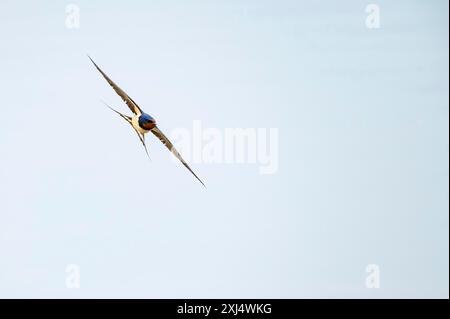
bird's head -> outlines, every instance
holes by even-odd
[[[147,114],[143,113],[139,118],[139,126],[144,129],[146,130],[150,130],[154,128],[156,126],[156,122],[154,118]]]

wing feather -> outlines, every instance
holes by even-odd
[[[205,185],[201,180],[193,171],[175,148],[168,138],[166,137],[158,127],[154,127],[151,131],[174,155],[174,156],[178,158],[181,162],[195,177],[206,189]]]
[[[88,56],[91,61],[97,69],[102,75],[114,90],[122,99],[133,113],[140,116],[142,113],[142,111],[137,104],[116,84],[102,71],[92,59]]]

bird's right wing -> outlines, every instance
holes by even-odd
[[[133,113],[139,116],[142,114],[142,110],[139,107],[124,91],[107,76],[97,65],[92,59],[88,56],[91,61],[97,69],[111,86],[114,90],[122,99]]]

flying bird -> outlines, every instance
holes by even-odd
[[[151,132],[169,149],[194,176],[204,187],[206,187],[199,177],[195,174],[170,141],[157,126],[155,119],[151,116],[142,111],[142,110],[132,98],[127,95],[124,91],[107,76],[92,59],[89,55],[89,58],[96,68],[102,75],[114,90],[127,105],[133,114],[131,117],[121,113],[111,107],[105,103],[108,108],[115,112],[131,125],[137,134],[144,147],[147,156],[149,156],[145,141],[145,133]]]

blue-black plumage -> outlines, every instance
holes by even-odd
[[[149,115],[145,113],[142,113],[139,117],[138,122],[140,127],[145,130],[149,130],[153,129],[156,125],[156,122],[154,118]]]

